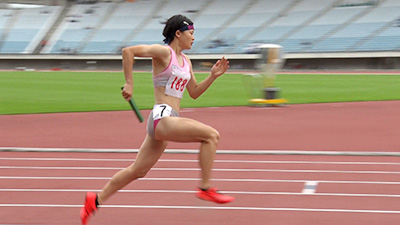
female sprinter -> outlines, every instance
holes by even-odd
[[[124,76],[126,80],[122,93],[123,97],[128,100],[132,97],[133,89],[132,65],[135,57],[152,57],[154,90],[155,94],[155,104],[148,118],[147,134],[134,163],[128,167],[116,173],[99,194],[90,192],[86,194],[85,204],[80,213],[82,224],[86,224],[89,217],[113,194],[134,180],[144,177],[149,170],[153,167],[165,150],[169,141],[178,142],[200,142],[199,162],[201,169],[201,179],[196,194],[198,198],[219,203],[227,203],[233,201],[233,197],[219,194],[210,182],[211,171],[219,139],[219,134],[217,130],[200,122],[191,119],[179,117],[180,103],[185,88],[194,100],[205,92],[215,80],[226,72],[229,67],[229,62],[224,58],[217,61],[211,69],[211,74],[203,81],[197,84],[192,68],[191,61],[186,55],[182,54],[182,50],[191,49],[194,39],[194,26],[191,20],[181,15],[176,15],[167,20],[163,33],[167,46],[159,45],[139,45],[124,48],[122,52]]]

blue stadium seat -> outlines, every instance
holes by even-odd
[[[178,0],[174,1],[165,1],[105,2],[94,4],[74,4],[55,30],[41,53],[46,54],[118,54],[121,48],[128,45],[162,43],[163,37],[161,33],[164,26],[162,22],[174,14],[181,13],[189,16],[195,23],[195,44],[189,53],[243,53],[248,51],[248,47],[258,43],[274,43],[282,45],[286,52],[326,52],[349,51],[390,51],[399,49],[400,25],[399,15],[400,7],[400,2],[396,0],[386,0],[377,5],[366,4],[354,7],[339,5],[337,0],[304,0],[300,1],[290,0],[265,0],[261,1],[245,0]],[[0,53],[31,53],[35,47],[39,45],[41,40],[60,14],[61,7],[47,7],[36,9],[25,9],[18,13],[11,9],[0,9]]]

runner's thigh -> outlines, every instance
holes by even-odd
[[[200,142],[206,140],[211,137],[219,136],[219,133],[212,127],[195,120],[187,118],[177,117],[165,117],[161,119],[156,128],[155,134],[156,138],[160,140],[180,142]]]

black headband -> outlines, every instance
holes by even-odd
[[[186,25],[182,27],[178,30],[182,31],[191,30],[193,29],[194,31],[194,25]]]

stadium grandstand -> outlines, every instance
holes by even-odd
[[[119,55],[122,48],[129,45],[157,43],[162,44],[163,21],[175,14],[184,14],[195,22],[195,44],[188,54],[242,54],[253,53],[259,44],[270,43],[282,45],[286,53],[294,55],[348,53],[366,54],[379,52],[380,56],[389,56],[400,51],[400,1],[395,0],[240,0],[4,0],[0,5],[0,55]]]

